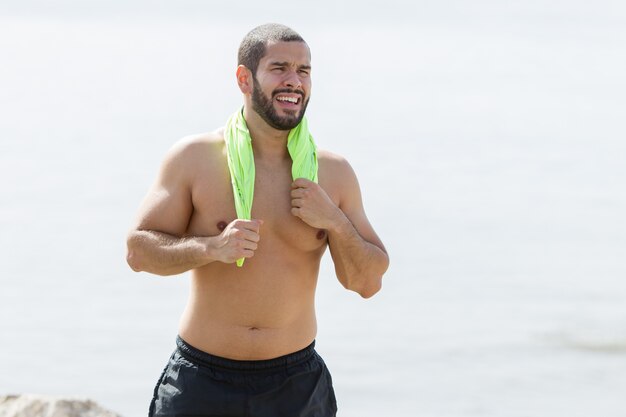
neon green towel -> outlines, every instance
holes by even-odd
[[[254,193],[255,173],[255,168],[251,137],[243,115],[242,109],[231,116],[227,123],[224,137],[226,143],[227,157],[233,190],[237,217],[241,219],[250,220]],[[292,179],[305,178],[318,183],[317,173],[318,169],[317,153],[314,141],[308,129],[307,118],[303,118],[299,124],[289,132],[287,143],[288,151],[292,159]],[[245,258],[237,259],[237,266],[242,267]]]

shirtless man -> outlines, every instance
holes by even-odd
[[[253,29],[244,39],[240,47],[236,79],[244,98],[243,115],[250,131],[256,174],[251,220],[237,219],[224,141],[224,129],[185,138],[177,143],[166,156],[157,179],[140,207],[137,223],[128,236],[128,262],[132,269],[165,276],[191,271],[191,295],[180,323],[177,348],[158,382],[150,409],[150,416],[199,415],[224,416],[335,416],[336,404],[329,371],[313,348],[317,329],[314,299],[321,257],[329,245],[338,280],[345,287],[368,299],[380,290],[382,277],[388,266],[386,250],[365,216],[356,175],[346,160],[327,151],[318,151],[318,183],[301,178],[293,180],[291,174],[292,161],[286,146],[288,132],[302,120],[311,92],[311,68],[309,47],[298,34],[285,26],[270,24]],[[234,261],[246,257],[243,267],[237,267]],[[285,97],[296,98],[298,103],[285,101]]]

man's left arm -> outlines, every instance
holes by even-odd
[[[320,185],[302,178],[295,180],[292,186],[292,214],[300,218],[310,226],[327,230],[330,249],[337,277],[345,288],[356,292],[368,299],[380,290],[382,283],[382,276],[388,268],[389,260],[385,247],[369,222],[364,211],[360,189],[356,175],[346,160],[334,161],[332,172],[333,181],[339,181],[339,205],[335,204]]]

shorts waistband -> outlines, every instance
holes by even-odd
[[[310,345],[303,349],[296,352],[275,358],[266,360],[235,360],[217,356],[200,350],[190,345],[179,336],[177,336],[176,342],[179,353],[189,360],[205,366],[222,368],[243,371],[257,371],[274,369],[294,365],[308,360],[315,352],[315,339]]]

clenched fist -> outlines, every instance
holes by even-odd
[[[241,258],[250,258],[254,255],[254,251],[257,249],[260,238],[260,227],[264,222],[261,220],[250,220],[236,219],[226,226],[220,235],[216,238],[215,259],[225,263],[232,263]]]
[[[303,178],[298,178],[292,183],[291,198],[291,213],[312,227],[323,229],[331,229],[337,222],[343,213],[333,202],[324,190],[316,183]]]

